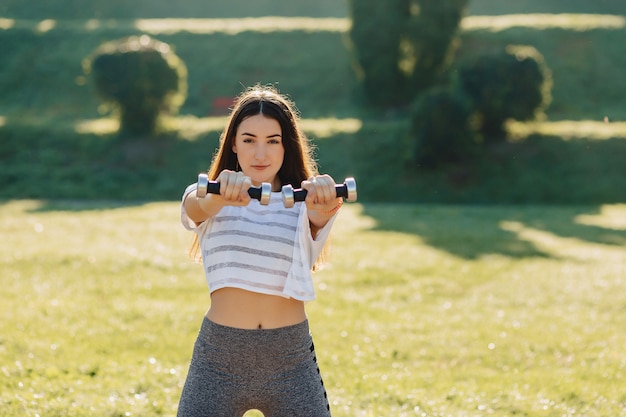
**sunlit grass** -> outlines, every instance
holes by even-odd
[[[221,132],[224,128],[227,122],[227,117],[209,117],[201,118],[193,116],[182,116],[178,117],[165,117],[164,124],[167,130],[176,131],[181,138],[189,140],[194,140],[199,137],[207,134],[211,132]],[[361,120],[353,118],[340,119],[334,118],[322,118],[320,119],[305,119],[301,120],[301,126],[304,131],[317,138],[325,138],[340,133],[355,133],[361,128],[362,124]],[[74,129],[77,133],[84,134],[91,134],[104,135],[114,133],[119,129],[119,120],[112,118],[101,118],[90,120],[82,120],[75,123]],[[2,120],[0,119],[0,127]]]
[[[223,18],[215,19],[207,18],[189,19],[181,18],[159,19],[115,19],[59,20],[55,19],[33,20],[0,18],[0,30],[27,30],[40,33],[56,30],[66,30],[80,32],[92,32],[104,30],[138,30],[150,34],[171,34],[179,32],[186,32],[200,34],[223,33],[233,35],[246,31],[261,32],[299,31],[312,32],[346,32],[349,27],[349,20],[344,18],[281,17],[277,16],[267,16],[269,17],[245,18]]]
[[[0,18],[0,29],[3,30],[8,30],[14,28],[16,21],[15,19]]]
[[[508,127],[514,137],[526,137],[531,134],[536,134],[561,137],[565,140],[572,139],[590,139],[597,140],[617,138],[626,138],[626,122],[617,122],[585,120],[583,121],[555,121],[509,122]],[[201,118],[193,116],[182,116],[178,117],[166,118],[165,124],[168,130],[177,130],[181,138],[191,140],[211,132],[221,132],[227,121],[226,117],[209,117]],[[360,119],[352,118],[339,119],[335,118],[324,118],[320,119],[302,119],[301,124],[304,131],[317,138],[324,138],[341,133],[356,133],[361,129],[363,124]],[[118,120],[113,118],[101,118],[75,122],[74,129],[79,134],[93,134],[104,135],[116,132],[119,126]],[[2,126],[4,119],[0,116],[0,126]]]
[[[326,31],[337,32],[345,32],[349,27],[349,20],[340,18],[281,17],[261,17],[257,18],[208,19],[140,19],[135,21],[134,25],[138,29],[151,34],[172,33],[183,31],[200,34],[217,33],[236,34],[246,31],[264,32],[300,30],[310,32]]]
[[[264,32],[287,31],[297,31],[317,32],[321,31],[346,32],[350,27],[350,20],[346,18],[325,18],[268,16],[251,18],[199,18],[195,19],[183,18],[125,20],[119,19],[55,20],[57,19],[32,20],[0,18],[0,30],[21,29],[42,33],[57,29],[77,31],[120,30],[136,29],[149,34],[171,34],[182,32],[201,34],[223,33],[234,35],[245,31]],[[461,26],[463,30],[488,30],[497,32],[517,27],[540,29],[559,29],[581,31],[600,29],[621,29],[626,27],[626,17],[617,15],[581,14],[534,14],[530,13],[493,16],[469,16],[463,19]]]
[[[599,29],[623,29],[626,25],[626,17],[617,15],[579,14],[530,14],[518,14],[491,16],[469,16],[463,19],[461,26],[463,30],[488,30],[496,32],[510,29],[516,27],[521,27],[539,29],[559,29],[579,31],[583,31]]]
[[[308,306],[313,334],[334,417],[420,416],[618,416],[626,412],[626,397],[622,389],[626,375],[626,290],[626,206],[576,207],[479,207],[419,205],[372,205],[346,204],[334,228],[331,263],[314,277],[319,298]],[[0,304],[0,408],[3,416],[174,416],[196,333],[209,300],[200,266],[191,263],[184,253],[191,237],[178,223],[178,203],[147,203],[11,201],[0,205]]]
[[[623,215],[626,209],[626,205],[609,205],[601,207],[601,208],[598,214],[590,215],[581,215],[576,217],[575,222],[582,225],[593,226],[616,230],[626,230],[626,216]]]
[[[557,136],[565,140],[572,139],[586,139],[599,140],[615,138],[626,138],[626,122],[611,122],[607,119],[606,121],[583,120],[581,121],[560,121],[542,122],[542,121],[522,123],[523,122],[511,122],[507,124],[513,136],[518,136],[525,137],[531,134],[538,134],[548,136]]]

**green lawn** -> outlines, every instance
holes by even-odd
[[[308,306],[316,345],[334,416],[599,416],[617,416],[626,414],[626,290],[626,205],[553,207],[525,206],[492,207],[417,205],[370,205],[346,204],[334,229],[332,263],[315,277],[319,299]],[[185,251],[191,237],[178,223],[178,203],[53,202],[17,200],[0,204],[0,305],[0,409],[5,417],[42,416],[174,416],[196,333],[209,302],[201,268],[187,259]]]

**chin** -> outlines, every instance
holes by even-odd
[[[276,177],[275,174],[274,176],[268,177],[267,176],[261,177],[257,177],[251,176],[251,181],[256,184],[260,185],[262,183],[268,183],[272,184]]]

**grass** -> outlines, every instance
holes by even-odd
[[[541,30],[554,28],[578,31],[587,31],[597,29],[623,29],[626,25],[626,17],[617,15],[579,14],[570,14],[561,13],[557,14],[518,14],[495,16],[469,16],[462,20],[462,29],[467,30],[477,30],[482,29],[497,32],[517,27],[521,27],[532,28]]]
[[[626,413],[626,397],[622,389],[626,375],[626,291],[626,205],[552,207],[511,205],[507,207],[351,204],[344,207],[334,230],[332,263],[315,276],[318,299],[308,306],[312,329],[334,416],[574,416],[616,416]],[[0,404],[4,416],[174,416],[196,332],[209,301],[201,269],[187,259],[185,250],[191,238],[178,223],[178,203],[120,203],[100,201],[14,200],[0,205],[0,241],[2,319],[0,323]]]

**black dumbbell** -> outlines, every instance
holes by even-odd
[[[293,207],[295,202],[305,201],[307,193],[307,189],[295,189],[290,185],[286,185],[282,187],[282,193],[283,203],[286,208],[290,208]],[[345,197],[347,202],[355,202],[357,199],[357,193],[356,182],[354,178],[350,177],[345,179],[343,184],[335,185],[336,197]]]
[[[207,193],[214,194],[220,194],[220,183],[216,181],[210,181],[207,174],[201,172],[198,176],[197,196],[201,198],[205,197]],[[271,184],[262,182],[261,187],[251,187],[247,190],[250,197],[259,201],[263,205],[269,205],[271,194]]]

